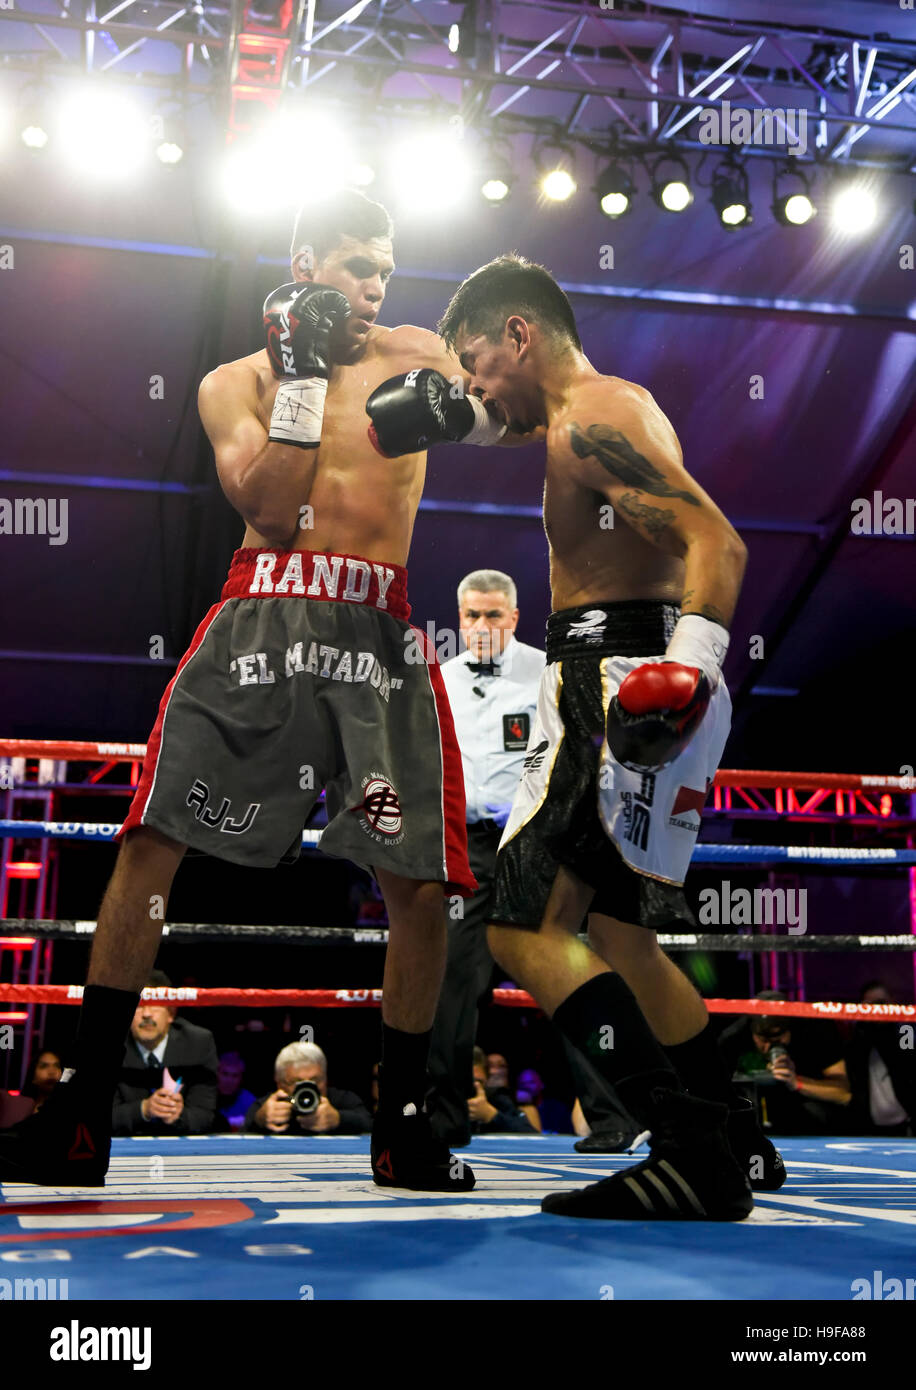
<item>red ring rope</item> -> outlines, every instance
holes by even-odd
[[[143,998],[153,1002],[184,1007],[379,1007],[382,999],[381,989],[289,989],[203,988],[195,986],[149,987],[142,991]],[[818,1018],[826,1017],[880,1021],[916,1019],[916,1004],[857,1004],[837,1002],[803,1002],[744,999],[706,999],[706,1008],[712,1013]],[[56,1004],[79,1004],[84,987],[75,985],[34,985],[0,982],[0,1001],[15,1003]],[[525,991],[510,989],[494,989],[493,1003],[509,1007],[538,1008],[536,1001]]]
[[[713,785],[724,787],[793,788],[816,790],[880,790],[916,793],[916,777],[876,774],[793,772],[784,771],[719,769]],[[0,756],[101,761],[109,759],[127,761],[144,758],[147,746],[141,743],[19,739],[0,739]]]

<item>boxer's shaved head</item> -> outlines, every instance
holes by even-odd
[[[475,271],[463,282],[452,298],[438,325],[438,331],[450,348],[455,349],[459,336],[472,337],[482,335],[492,342],[500,341],[509,317],[519,316],[537,325],[549,336],[566,339],[581,352],[581,344],[572,309],[566,296],[547,269],[515,253],[509,253],[494,260]]]
[[[312,264],[316,265],[346,237],[362,243],[377,239],[392,239],[393,224],[387,211],[381,204],[370,199],[356,189],[345,188],[325,198],[304,204],[297,215],[290,252],[292,260],[305,250],[310,252]]]

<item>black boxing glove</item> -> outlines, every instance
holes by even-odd
[[[639,772],[657,772],[676,759],[690,741],[704,715],[720,677],[720,668],[730,639],[724,627],[696,613],[680,617],[668,645],[665,661],[643,663],[627,675],[609,705],[607,719],[607,742],[617,762]]]
[[[370,395],[365,408],[372,422],[367,432],[375,448],[385,457],[392,458],[416,452],[442,442],[463,442],[473,444],[494,444],[505,432],[506,427],[495,422],[478,399],[460,392],[441,372],[427,368],[414,370],[385,382]]]
[[[330,287],[308,282],[303,285],[294,283],[279,287],[266,298],[263,311],[268,354],[273,374],[282,380],[275,397],[269,433],[270,441],[306,448],[316,447],[320,441],[324,404],[331,369],[330,338],[333,329],[346,320],[352,311],[344,294]]]

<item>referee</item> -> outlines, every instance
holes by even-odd
[[[546,653],[518,641],[514,635],[519,616],[516,586],[510,576],[498,570],[480,569],[467,574],[458,587],[459,627],[465,650],[442,668],[463,762],[469,861],[480,888],[471,898],[454,902],[447,908],[448,956],[430,1047],[427,1107],[434,1133],[454,1147],[469,1144],[471,1136],[468,1099],[474,1097],[473,1058],[480,1002],[489,990],[493,961],[486,942],[487,911],[498,848],[522,772]],[[581,1143],[590,1150],[617,1151],[632,1138],[636,1128],[586,1059],[569,1045],[564,1047],[584,1113],[594,1132]]]
[[[462,756],[465,790],[469,861],[480,888],[473,896],[448,905],[448,956],[430,1047],[427,1107],[434,1133],[454,1146],[471,1142],[468,1099],[474,1096],[473,1051],[477,1032],[479,1003],[489,988],[493,962],[486,941],[486,915],[499,843],[521,775],[546,654],[514,638],[519,616],[516,585],[507,573],[483,568],[467,574],[458,587],[459,627],[465,650],[441,667]]]

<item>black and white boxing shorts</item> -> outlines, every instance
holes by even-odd
[[[699,829],[701,810],[725,746],[730,726],[731,702],[724,681],[720,681],[694,737],[676,760],[654,775],[631,771],[615,761],[606,741],[606,710],[624,678],[641,663],[661,660],[680,614],[677,606],[652,600],[587,605],[554,613],[548,619],[545,667],[519,788],[500,845],[488,919],[495,923],[538,929],[559,867],[564,864],[596,891],[590,909],[624,922],[657,929],[696,924],[682,888]]]
[[[435,653],[423,634],[410,626],[406,569],[346,555],[247,548],[236,551],[220,601],[204,618],[162,699],[137,790],[119,836],[139,825],[151,826],[183,844],[239,864],[267,867],[299,858],[303,823],[324,788],[329,822],[320,839],[321,852],[417,880],[443,881],[446,890],[467,896],[478,887],[467,858],[463,772],[450,709]]]

